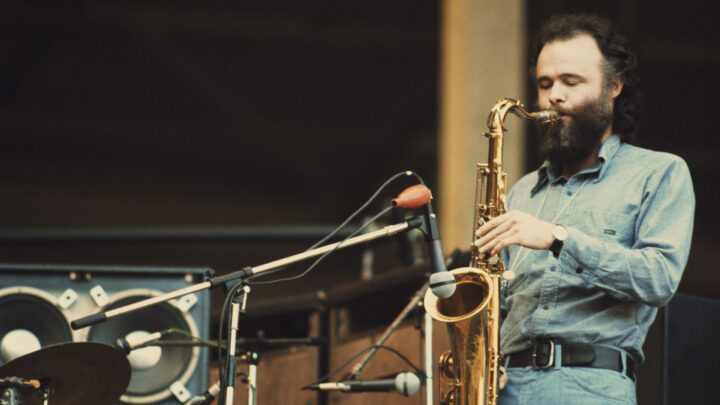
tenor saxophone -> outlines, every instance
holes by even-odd
[[[443,388],[440,403],[444,405],[496,405],[498,397],[498,377],[501,355],[499,347],[500,315],[500,278],[511,279],[512,275],[505,271],[504,262],[496,255],[481,254],[472,244],[470,266],[450,271],[456,279],[456,292],[448,298],[438,298],[429,289],[424,298],[424,305],[427,312],[436,320],[446,323],[450,339],[450,350],[442,353],[439,359],[439,371],[452,382]],[[506,175],[503,171],[502,161],[503,135],[505,130],[504,121],[509,111],[521,117],[546,123],[558,120],[558,113],[553,110],[530,112],[518,101],[511,99],[500,99],[493,107],[488,118],[489,131],[483,134],[489,138],[489,162],[477,164],[475,211],[473,233],[487,221],[506,212]]]

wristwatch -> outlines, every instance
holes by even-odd
[[[553,253],[554,257],[558,258],[563,247],[565,241],[568,235],[568,233],[565,227],[561,225],[554,225],[551,231],[551,233],[554,239],[549,249]]]

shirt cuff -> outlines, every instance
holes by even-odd
[[[594,269],[598,268],[600,259],[600,251],[592,247],[597,245],[598,241],[575,228],[565,226],[569,234],[565,240],[558,259],[562,268],[576,273],[589,281],[591,281],[597,278]]]

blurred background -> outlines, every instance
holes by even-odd
[[[720,200],[713,176],[718,174],[715,110],[720,81],[718,4],[706,0],[668,1],[461,1],[443,0],[341,1],[126,1],[98,0],[90,2],[3,1],[0,8],[0,263],[48,263],[62,265],[95,265],[209,267],[222,274],[250,265],[258,265],[302,251],[336,227],[393,174],[410,169],[421,175],[433,192],[447,251],[470,246],[470,232],[442,223],[444,218],[469,218],[470,207],[455,208],[453,196],[468,194],[466,183],[474,181],[474,163],[487,160],[484,152],[457,158],[466,165],[452,166],[451,151],[464,148],[464,140],[481,138],[474,130],[450,137],[459,107],[468,126],[482,131],[489,108],[502,96],[534,102],[534,89],[527,75],[529,38],[549,15],[571,11],[597,12],[614,20],[629,37],[643,69],[645,104],[636,145],[678,154],[686,160],[692,172],[697,201],[695,232],[690,260],[679,293],[710,300],[720,298],[720,274],[716,271],[719,216],[713,210]],[[325,298],[332,290],[409,268],[410,293],[421,284],[426,256],[420,236],[413,233],[336,253],[301,280],[255,287],[249,301],[260,306],[306,296]],[[532,171],[538,164],[533,131],[515,123],[515,137],[525,139],[507,149],[515,171]],[[395,181],[363,215],[373,216],[413,180]],[[465,82],[452,66],[491,67],[491,75],[472,75]],[[212,294],[210,331],[216,330],[222,295]],[[380,220],[378,226],[395,222],[415,212],[397,212]],[[380,328],[395,315],[394,310],[369,323],[369,328]],[[501,95],[486,88],[507,82],[512,95],[503,86]],[[511,66],[503,66],[506,50],[514,52]],[[306,334],[307,322],[303,321],[299,331],[283,330],[296,335]],[[251,336],[272,326],[247,327]],[[288,269],[288,274],[300,273],[306,264]],[[453,88],[471,93],[470,97],[454,95]],[[459,36],[470,47],[448,40]],[[406,297],[397,299],[398,311]]]

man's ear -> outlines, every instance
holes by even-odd
[[[618,75],[613,79],[613,81],[610,87],[610,93],[613,99],[614,99],[621,94],[623,86],[623,82]]]

